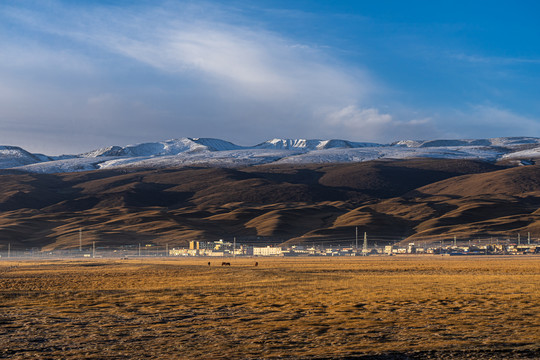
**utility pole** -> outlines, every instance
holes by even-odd
[[[166,245],[166,255],[164,256],[168,257],[169,256],[168,243]]]
[[[355,248],[357,254],[358,251],[358,227],[356,227],[356,244]]]
[[[79,252],[82,252],[82,228],[79,228]]]
[[[141,245],[139,242],[138,247],[138,255],[140,258],[141,254]]]
[[[92,256],[92,258],[95,258],[95,241],[93,241]]]
[[[367,241],[367,232],[364,232],[364,239],[363,250],[364,256],[367,255],[368,244]]]
[[[518,233],[518,246],[522,245],[521,244],[520,237],[520,233]]]
[[[8,256],[7,256],[9,259],[11,254],[10,253],[10,243],[8,243]]]
[[[233,257],[236,257],[236,237],[234,237],[233,240]]]
[[[457,240],[455,234],[454,236],[454,247],[458,246],[457,245]]]
[[[530,244],[530,232],[528,232],[528,239],[527,242],[529,246]]]

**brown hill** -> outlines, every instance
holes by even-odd
[[[442,181],[422,187],[411,193],[415,194],[440,195],[466,197],[486,195],[498,195],[523,196],[529,193],[535,194],[540,188],[540,166],[522,166],[513,168],[481,174],[474,174],[462,176]]]
[[[353,226],[359,226],[376,234],[389,237],[399,235],[407,241],[415,240],[432,241],[457,236],[461,238],[478,237],[515,237],[518,232],[525,234],[529,232],[537,236],[540,232],[540,166],[526,166],[478,174],[455,177],[421,187],[398,197],[381,201],[355,209],[339,217],[335,222],[333,228],[338,232],[349,229]],[[312,237],[317,237],[318,231],[307,234]]]
[[[499,236],[520,231],[540,232],[539,211],[540,197],[540,166],[505,168],[484,162],[459,160],[413,159],[415,160],[375,161],[352,164],[308,165],[271,165],[232,169],[208,168],[181,168],[158,170],[110,170],[63,174],[0,174],[0,248],[10,243],[13,248],[72,248],[78,246],[78,229],[84,229],[83,246],[95,241],[101,246],[114,246],[145,243],[184,245],[190,240],[214,240],[236,236],[241,242],[327,242],[350,243],[356,226],[370,234],[370,240],[382,241],[402,239],[434,239],[443,236]]]

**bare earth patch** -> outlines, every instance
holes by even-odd
[[[256,359],[260,358],[345,359],[540,359],[540,257],[516,257],[441,258],[437,257],[370,258],[339,258],[257,259],[259,266],[254,266],[255,259],[230,259],[231,267],[221,267],[214,258],[210,267],[207,259],[121,260],[22,262],[0,262],[0,358],[17,359],[124,359]]]

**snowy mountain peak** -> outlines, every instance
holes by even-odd
[[[293,139],[281,139],[275,138],[257,145],[253,148],[266,149],[296,149],[315,150],[317,146],[320,142],[320,140]]]
[[[122,148],[118,146],[111,146],[99,149],[80,155],[83,157],[93,157],[112,156],[123,156],[123,148]]]
[[[309,151],[336,148],[352,148],[369,147],[382,146],[381,144],[354,142],[338,139],[322,140],[316,139],[281,139],[276,138],[264,142],[253,147],[253,148],[264,149],[284,149],[288,150],[292,149],[305,150]]]
[[[191,138],[192,141],[200,145],[204,146],[210,151],[220,151],[235,150],[242,149],[243,147],[224,140],[212,138]]]
[[[131,157],[154,156],[158,156],[177,155],[186,152],[209,151],[219,151],[240,149],[241,147],[224,140],[209,138],[180,138],[157,142],[151,142],[124,146],[126,147],[112,146],[95,150],[81,155],[81,157],[103,157],[116,156]]]
[[[22,171],[46,173],[83,171],[110,168],[134,167],[155,168],[200,165],[226,167],[246,166],[271,163],[282,164],[357,162],[381,159],[423,158],[474,159],[493,162],[501,160],[507,162],[526,161],[527,164],[534,164],[540,161],[540,138],[530,137],[511,137],[484,139],[432,140],[404,140],[389,144],[364,143],[337,139],[324,140],[314,139],[283,139],[275,138],[254,146],[239,146],[227,141],[211,138],[183,138],[121,146],[109,146],[79,155],[48,156],[40,154],[32,154],[22,148],[14,146],[0,146],[0,169],[15,169]]]
[[[35,163],[42,161],[40,157],[30,153],[22,148],[15,146],[0,146],[0,168],[9,168],[13,167],[22,166]]]

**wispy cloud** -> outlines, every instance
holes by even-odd
[[[437,133],[434,124],[430,118],[418,118],[407,121],[396,120],[393,116],[387,113],[381,113],[377,108],[361,108],[351,105],[331,113],[327,115],[325,125],[333,129],[340,129],[355,138],[366,139],[374,141],[377,139],[420,139]]]
[[[538,131],[537,122],[500,106],[458,108],[438,116],[433,114],[440,109],[417,109],[405,99],[407,88],[390,90],[360,59],[349,61],[339,59],[347,50],[316,44],[317,36],[307,43],[249,17],[252,12],[212,2],[137,2],[122,6],[89,4],[50,0],[45,2],[23,1],[0,3],[0,126],[0,144],[17,144],[33,150],[55,153],[85,151],[97,146],[138,142],[185,136],[203,136],[218,137],[244,144],[279,137],[343,138],[360,141],[389,141],[401,138],[426,138],[447,134],[479,134],[481,126],[489,126],[488,118],[493,119],[491,133],[506,134],[509,128],[525,131]],[[453,60],[469,62],[537,63],[534,59],[499,59],[469,55],[465,52],[453,51]],[[406,43],[400,51],[415,54],[412,45]],[[399,41],[386,41],[382,47],[398,47]],[[288,14],[293,17],[316,16],[312,14]],[[416,78],[412,75],[403,77],[407,83]],[[387,52],[388,57],[398,56],[400,52]]]
[[[269,31],[246,24],[237,25],[228,22],[227,9],[211,5],[218,9],[205,18],[201,8],[193,5],[180,6],[167,4],[140,9],[108,7],[86,8],[52,5],[57,15],[54,20],[44,12],[10,8],[5,11],[11,20],[36,33],[46,41],[31,41],[18,47],[13,43],[0,59],[3,70],[21,78],[28,69],[34,73],[34,82],[53,90],[42,96],[50,103],[61,103],[60,98],[80,109],[58,107],[65,114],[82,122],[93,120],[97,132],[104,136],[135,131],[129,124],[135,120],[144,128],[139,108],[147,109],[150,136],[219,136],[238,141],[253,139],[258,141],[271,136],[322,136],[326,126],[324,109],[344,108],[353,103],[361,103],[377,90],[377,85],[368,72],[358,67],[347,66],[318,49]],[[39,101],[34,104],[55,128],[65,120],[53,119],[54,114]],[[62,94],[61,90],[70,80],[78,79],[80,86],[75,92]],[[28,112],[26,121],[39,121],[35,112]],[[59,73],[56,79],[49,79],[48,70]],[[121,77],[126,84],[112,83],[114,77]],[[8,105],[1,114],[4,118],[10,113]],[[31,96],[40,97],[38,92],[30,91]],[[21,97],[20,102],[29,101],[28,97]]]
[[[205,19],[201,7],[205,9],[211,4],[204,4],[200,7],[163,5],[140,9],[96,8],[80,15],[80,9],[55,8],[62,15],[53,22],[37,13],[25,11],[11,11],[13,17],[40,31],[69,39],[132,59],[178,77],[197,77],[198,81],[205,80],[223,83],[228,88],[264,95],[285,96],[296,95],[310,89],[309,93],[319,92],[334,99],[345,95],[356,100],[373,89],[374,84],[367,73],[357,68],[348,68],[327,55],[309,46],[262,29],[227,23],[228,18],[219,12],[222,17],[218,22],[212,15]]]
[[[483,64],[506,65],[534,64],[540,64],[540,58],[529,58],[509,57],[487,56],[477,54],[457,53],[449,53],[448,57],[456,60],[471,63]]]

